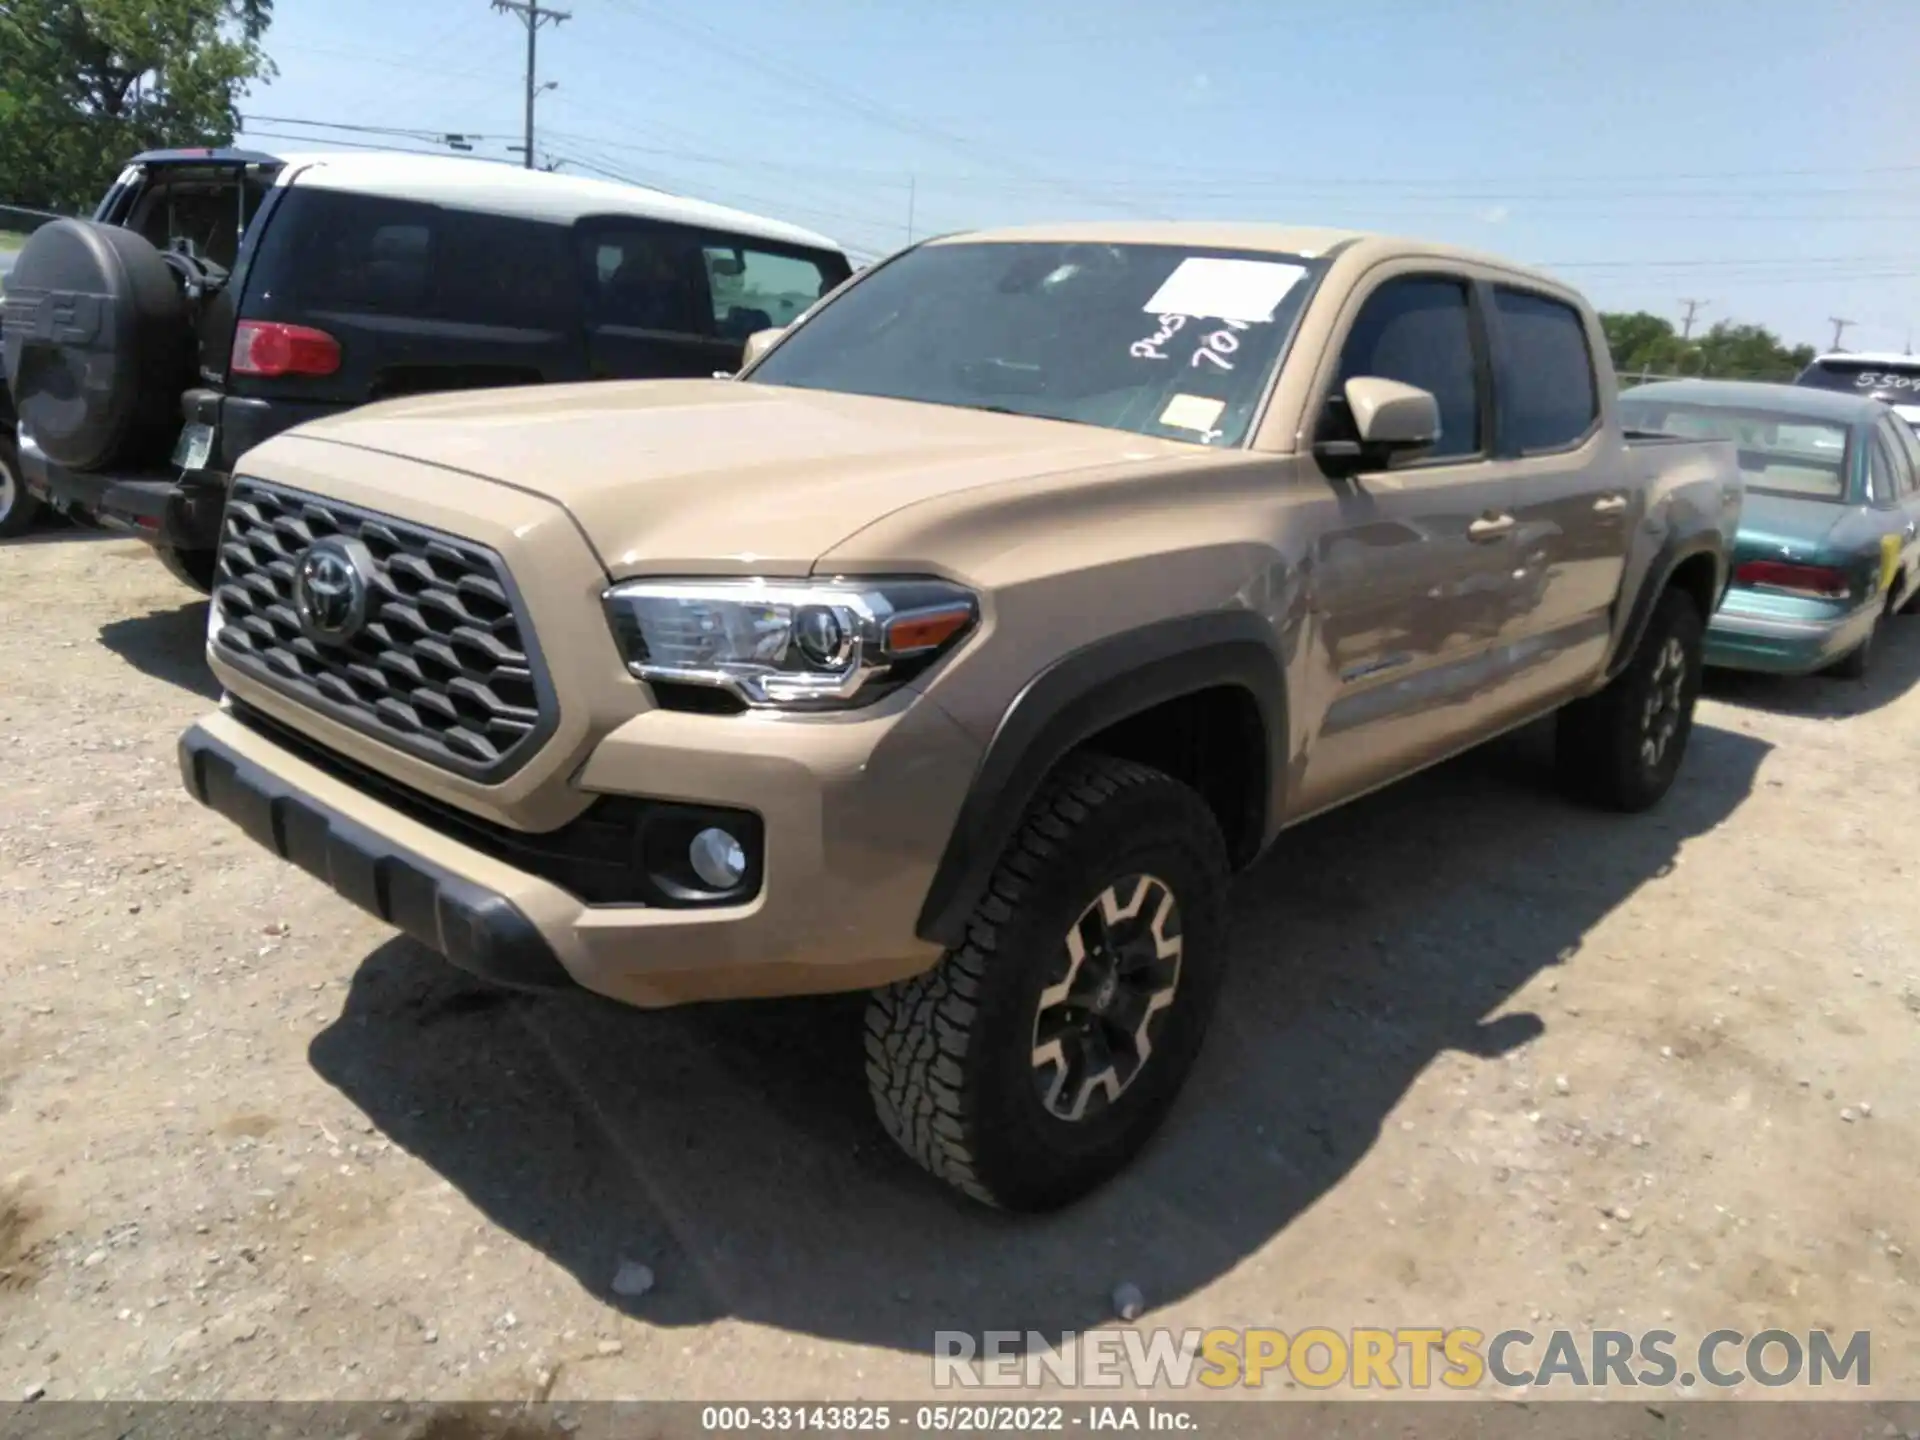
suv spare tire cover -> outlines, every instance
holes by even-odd
[[[37,229],[19,254],[7,282],[0,351],[20,421],[42,451],[57,463],[79,470],[163,462],[180,425],[180,398],[195,376],[195,337],[179,277],[150,243],[134,232],[89,221],[61,219]]]

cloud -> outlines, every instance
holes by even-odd
[[[1503,224],[1509,217],[1510,211],[1506,205],[1497,205],[1478,212],[1477,218],[1484,223],[1491,225]]]

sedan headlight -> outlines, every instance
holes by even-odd
[[[869,703],[914,675],[958,644],[975,625],[979,612],[977,596],[960,586],[931,579],[873,580],[859,578],[824,582],[647,580],[617,585],[603,597],[629,670],[644,681],[710,686],[728,690],[749,706],[796,709],[843,708]]]

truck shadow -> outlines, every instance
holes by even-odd
[[[1579,960],[1584,935],[1639,887],[1670,869],[1681,844],[1728,818],[1753,786],[1767,743],[1702,720],[1679,785],[1657,813],[1632,818],[1573,809],[1551,793],[1538,726],[1299,828],[1241,883],[1235,901],[1235,967],[1201,1066],[1156,1144],[1118,1181],[1070,1211],[1035,1219],[998,1215],[959,1201],[897,1154],[872,1117],[864,1089],[858,997],[632,1012],[584,997],[532,998],[485,990],[404,940],[382,945],[358,969],[341,1016],[311,1042],[310,1063],[392,1138],[454,1184],[485,1216],[566,1268],[589,1294],[657,1325],[693,1325],[731,1316],[839,1341],[931,1352],[936,1329],[1068,1331],[1103,1321],[1114,1284],[1136,1282],[1157,1307],[1193,1293],[1254,1255],[1362,1160],[1409,1085],[1444,1052],[1494,1058],[1544,1032],[1537,1015],[1498,1012],[1539,971]],[[650,1265],[659,1285],[638,1301],[615,1297],[610,1284],[624,1257]]]
[[[139,671],[212,701],[218,701],[222,690],[204,659],[210,603],[203,599],[166,611],[158,611],[108,622],[100,627],[101,644]]]
[[[1708,670],[1703,692],[1711,698],[1776,714],[1810,718],[1844,718],[1868,713],[1899,700],[1920,677],[1920,617],[1895,616],[1885,627],[1867,675],[1859,681],[1830,676],[1782,677],[1749,672]]]

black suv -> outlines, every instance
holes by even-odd
[[[218,149],[150,152],[130,163],[89,220],[56,220],[30,237],[7,280],[0,348],[18,416],[20,469],[32,495],[145,537],[176,576],[204,592],[210,588],[226,491],[236,460],[255,444],[308,419],[395,396],[459,389],[615,378],[701,377],[738,368],[749,335],[788,324],[851,274],[848,259],[830,240],[790,225],[656,191],[467,159],[382,152],[296,156]]]

